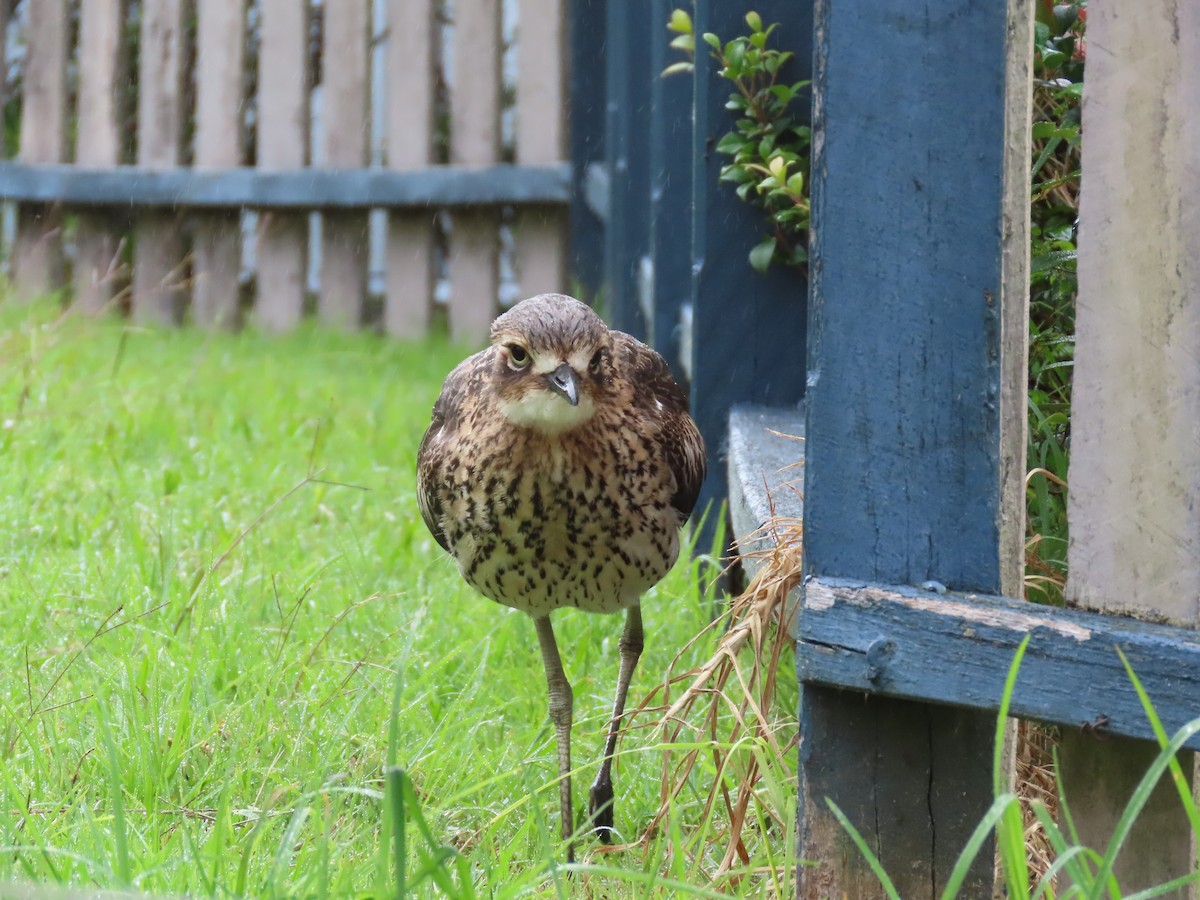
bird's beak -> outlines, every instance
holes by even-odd
[[[578,376],[569,364],[564,363],[551,373],[545,376],[552,390],[564,397],[572,406],[578,405]]]

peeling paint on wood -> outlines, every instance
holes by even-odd
[[[1031,636],[1012,700],[1012,714],[1082,730],[1153,740],[1154,736],[1116,650],[1119,646],[1148,692],[1169,733],[1200,715],[1200,632],[1114,616],[1034,605],[1022,600],[979,594],[939,594],[914,588],[871,585],[855,580],[811,577],[805,583],[804,602],[797,623],[800,677],[805,681],[911,699],[993,711],[998,708],[1008,667],[1023,637]],[[1200,735],[1187,746],[1200,750]]]

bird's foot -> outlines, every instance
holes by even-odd
[[[598,778],[589,790],[589,821],[591,830],[596,833],[602,843],[610,844],[615,833],[614,826],[614,792],[611,780],[602,780]]]

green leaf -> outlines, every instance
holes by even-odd
[[[725,48],[724,55],[727,67],[734,73],[740,74],[742,70],[745,56],[745,44],[738,40],[728,42]]]
[[[756,271],[762,272],[766,272],[775,253],[776,245],[776,239],[771,237],[754,247],[750,252],[748,257],[751,265]]]
[[[689,53],[694,53],[694,37],[691,35],[680,35],[670,41],[669,46],[674,49]]]
[[[722,137],[716,146],[717,152],[732,155],[744,146],[746,142],[740,135],[734,132],[729,132]]]
[[[803,195],[804,185],[804,176],[803,172],[796,172],[789,177],[786,183],[787,191],[795,197],[799,197]]]
[[[667,26],[668,30],[684,35],[692,35],[694,30],[692,20],[689,14],[683,9],[677,8],[671,11],[669,22]]]
[[[721,50],[721,42],[717,35],[710,32],[703,33],[702,40],[719,53]]]
[[[754,11],[750,11],[745,16],[745,20],[748,26],[755,32],[762,32],[762,21],[760,15]]]
[[[689,73],[694,71],[694,66],[691,62],[681,61],[668,66],[660,73],[664,77],[676,74],[685,73]]]

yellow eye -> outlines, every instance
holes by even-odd
[[[506,345],[509,361],[512,367],[518,369],[524,368],[529,365],[531,360],[530,356],[525,348],[518,344],[514,343]]]

